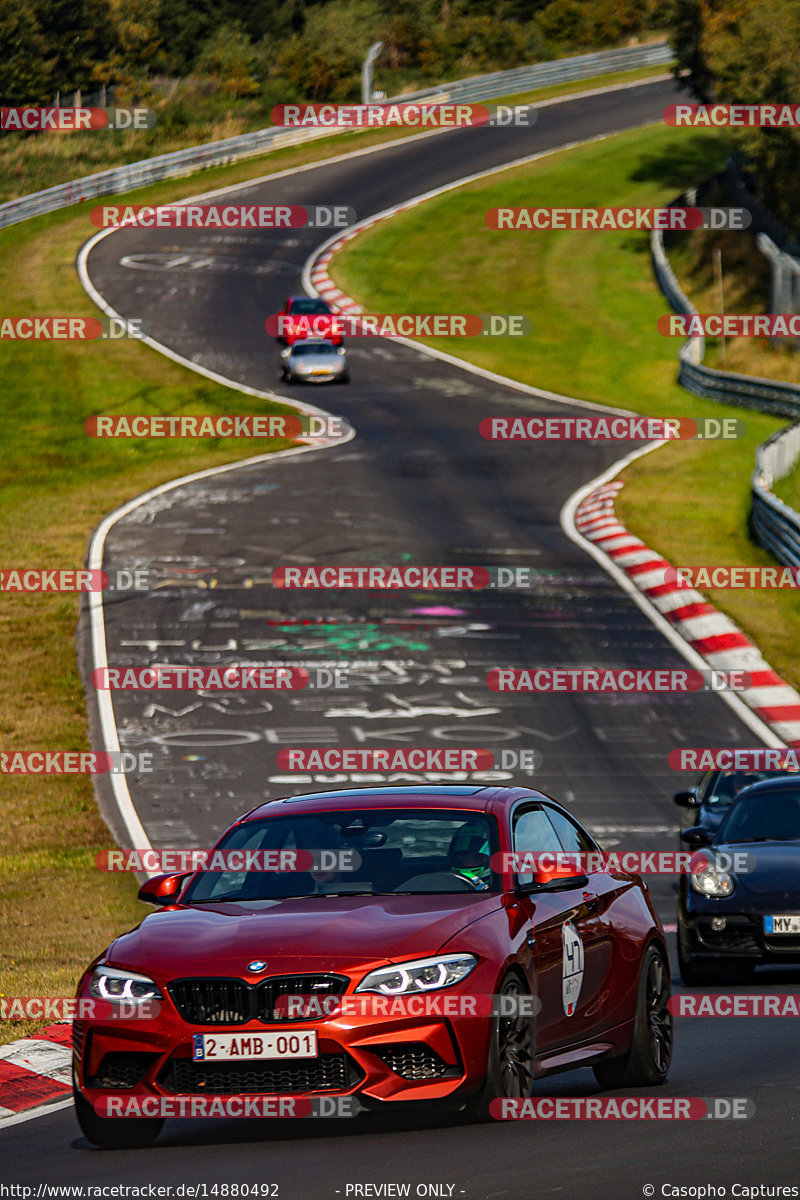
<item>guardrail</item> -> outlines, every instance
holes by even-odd
[[[205,168],[226,165],[273,149],[311,141],[335,133],[331,129],[271,127],[107,170],[0,204],[0,228],[89,199],[125,192],[145,185],[188,175]],[[440,85],[380,102],[384,104],[417,99],[475,101],[499,95],[509,95],[556,83],[573,81],[644,66],[666,64],[674,57],[667,43],[658,43],[595,53],[532,65]]]
[[[757,450],[757,464],[751,482],[752,499],[751,526],[756,542],[771,551],[780,562],[792,566],[800,566],[800,515],[772,492],[773,483],[789,474],[800,457],[800,423],[776,434]]]
[[[800,457],[800,423],[774,435],[757,449],[756,467],[751,480],[751,531],[757,543],[770,551],[781,563],[800,567],[800,515],[778,498],[771,490],[774,481],[788,475]],[[689,391],[713,400],[794,418],[800,417],[800,385],[716,370],[703,364],[705,340],[701,335],[688,338],[679,352],[679,382]],[[662,291],[675,311],[685,314],[696,314],[697,310],[682,291],[666,255],[662,230],[653,230],[651,234],[651,252],[655,274]],[[672,203],[683,203],[682,197]]]

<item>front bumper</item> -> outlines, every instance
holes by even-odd
[[[322,1019],[263,1023],[257,1019],[234,1027],[191,1023],[182,1018],[170,999],[165,998],[156,1019],[75,1021],[73,1028],[73,1049],[76,1084],[89,1103],[110,1095],[171,1097],[188,1095],[229,1096],[245,1095],[356,1096],[365,1107],[394,1102],[465,1098],[480,1089],[486,1069],[491,1021],[487,1016],[448,1015],[445,1004],[440,1015],[426,1011],[417,1016],[368,1015],[336,1015]],[[197,1062],[192,1059],[193,1033],[300,1033],[313,1029],[318,1032],[318,1058]],[[457,987],[441,990],[441,997],[473,993]]]
[[[316,374],[314,370],[294,367],[290,369],[296,380],[309,383],[321,383],[330,382],[341,379],[345,373],[345,367],[338,367],[335,369],[322,371],[318,369]]]
[[[734,959],[756,963],[800,963],[800,936],[765,935],[763,914],[739,912],[723,907],[712,908],[704,906],[687,910],[683,907],[679,913],[678,936],[684,953],[696,959]],[[718,917],[725,917],[725,927],[720,930],[712,930],[712,920]]]

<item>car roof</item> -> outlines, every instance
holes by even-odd
[[[524,796],[540,799],[550,799],[542,793],[525,787],[509,788],[505,787],[465,785],[413,785],[415,786],[378,787],[317,792],[279,798],[268,801],[246,814],[247,821],[285,813],[288,806],[302,805],[303,811],[345,810],[349,808],[413,808],[422,806],[458,810],[486,811],[490,805],[509,805]]]
[[[755,792],[761,793],[788,790],[800,791],[800,776],[795,772],[791,771],[781,776],[756,782],[743,789],[736,798],[737,802],[742,796],[749,795]]]

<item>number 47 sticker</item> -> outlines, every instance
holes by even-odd
[[[575,1012],[582,985],[584,970],[584,946],[580,936],[572,923],[568,921],[562,926],[562,945],[563,949],[562,968],[562,998],[564,1011],[567,1016],[572,1016]]]

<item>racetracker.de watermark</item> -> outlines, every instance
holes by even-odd
[[[150,586],[150,572],[146,569],[125,570],[121,569],[107,571],[96,569],[50,569],[18,567],[14,568],[0,568],[0,592],[34,593],[38,592],[57,593],[102,592],[109,589],[119,592],[126,591],[147,591]]]
[[[747,852],[728,853],[703,849],[695,851],[598,851],[578,852],[556,851],[504,851],[493,854],[490,861],[493,870],[500,874],[508,873],[523,874],[537,873],[566,878],[602,872],[620,872],[644,875],[684,875],[701,873],[710,869],[747,873],[755,867],[755,857]]]
[[[180,665],[160,664],[146,667],[100,667],[92,671],[92,683],[97,690],[189,691],[202,690],[300,690],[304,688],[331,689],[345,688],[349,686],[347,673],[342,669],[292,667],[234,666],[218,668],[203,668]]]
[[[282,566],[272,569],[272,582],[275,587],[287,589],[358,589],[469,590],[486,588],[492,583],[489,568],[473,566],[417,566],[413,565],[375,566],[326,566],[296,567]]]
[[[217,872],[252,872],[287,873],[316,871],[325,872],[350,872],[358,870],[361,865],[361,856],[355,848],[337,850],[321,848],[281,850],[242,849],[152,848],[142,849],[129,848],[98,851],[95,859],[96,868],[105,872],[146,872],[150,874],[184,874],[198,871]]]
[[[143,318],[102,318],[70,316],[49,316],[34,315],[18,317],[0,316],[0,340],[84,340],[89,341],[104,340],[141,339],[147,336]]]
[[[374,748],[286,748],[279,751],[276,757],[278,767],[291,771],[321,770],[326,771],[363,771],[368,770],[411,771],[444,771],[489,770],[495,766],[495,755],[491,750],[472,748],[409,747]]]
[[[0,112],[0,129],[4,132],[26,132],[35,131],[70,132],[107,129],[112,130],[145,130],[154,128],[157,118],[154,110],[144,107],[131,108],[115,107],[1,107]]]
[[[265,321],[266,332],[273,337],[282,338],[288,335],[315,338],[350,337],[460,337],[471,338],[483,336],[525,336],[532,331],[532,321],[523,314],[421,314],[403,313],[343,314],[287,314],[270,314]]]
[[[56,1022],[126,1020],[154,1020],[159,1016],[161,1006],[159,1000],[151,999],[137,1001],[122,999],[112,1001],[87,997],[1,996],[0,1001],[0,1020],[14,1021],[27,1020],[50,1020]]]
[[[102,1096],[93,1101],[94,1110],[101,1118],[203,1118],[249,1118],[270,1119],[347,1118],[356,1116],[362,1107],[354,1096],[333,1096],[301,1097],[290,1095],[246,1096],[221,1097],[202,1095],[160,1096]]]
[[[745,422],[735,418],[709,418],[696,420],[689,418],[611,417],[515,417],[485,417],[479,424],[479,435],[486,440],[521,441],[562,440],[566,441],[684,440],[729,440],[744,436]]]
[[[272,109],[271,118],[273,125],[285,127],[338,129],[404,127],[423,129],[456,128],[475,126],[505,127],[510,126],[533,126],[537,118],[536,110],[526,105],[501,105],[428,103],[407,101],[399,103],[373,104],[294,103],[278,105]]]
[[[94,752],[90,751],[39,750],[29,751],[0,751],[0,774],[44,775],[103,774],[145,774],[153,772],[153,752],[113,751]]]
[[[612,669],[593,667],[589,668],[530,668],[526,669],[496,668],[487,673],[486,684],[490,690],[498,692],[535,692],[539,693],[562,692],[581,693],[644,692],[683,693],[705,691],[743,691],[753,686],[749,672],[740,670],[720,671],[712,669],[626,668]]]
[[[208,205],[176,204],[161,206],[137,205],[103,205],[94,208],[90,215],[92,223],[99,228],[118,228],[123,227],[185,229],[244,229],[347,228],[356,223],[358,215],[352,207],[340,205]]]
[[[669,752],[668,763],[673,770],[683,771],[732,770],[738,771],[783,770],[788,772],[800,770],[800,751],[793,748],[769,748],[761,746],[755,747],[692,748],[688,747],[676,748]]]
[[[84,431],[88,436],[98,438],[310,438],[348,438],[352,430],[345,419],[337,416],[295,415],[235,415],[224,414],[196,416],[98,415],[88,417],[84,423]]]
[[[671,566],[664,571],[664,584],[673,586],[677,589],[744,589],[797,588],[800,584],[800,568],[785,565],[775,566],[701,565],[697,566]]]
[[[663,118],[666,124],[675,127],[724,127],[797,128],[800,124],[800,105],[774,104],[673,104],[664,109]]]
[[[664,314],[658,318],[657,327],[659,333],[668,337],[694,337],[698,336],[721,337],[760,337],[764,338],[787,337],[800,338],[800,315],[775,313],[761,314],[731,314],[711,313],[707,314]]]
[[[747,229],[752,221],[750,212],[742,208],[710,208],[669,206],[662,208],[632,207],[600,207],[596,208],[560,207],[499,207],[488,210],[484,217],[487,227],[493,230],[522,230],[529,231],[560,230],[599,231],[662,230],[666,231],[708,229]]]
[[[729,1120],[739,1120],[751,1118],[755,1112],[755,1102],[748,1098],[659,1097],[655,1098],[633,1097],[618,1098],[614,1097],[542,1097],[527,1099],[497,1099],[490,1103],[490,1115],[497,1120]]]
[[[771,994],[765,993],[743,994],[717,993],[681,993],[672,995],[668,1002],[668,1009],[675,1017],[758,1017],[795,1018],[800,1017],[800,994]]]

